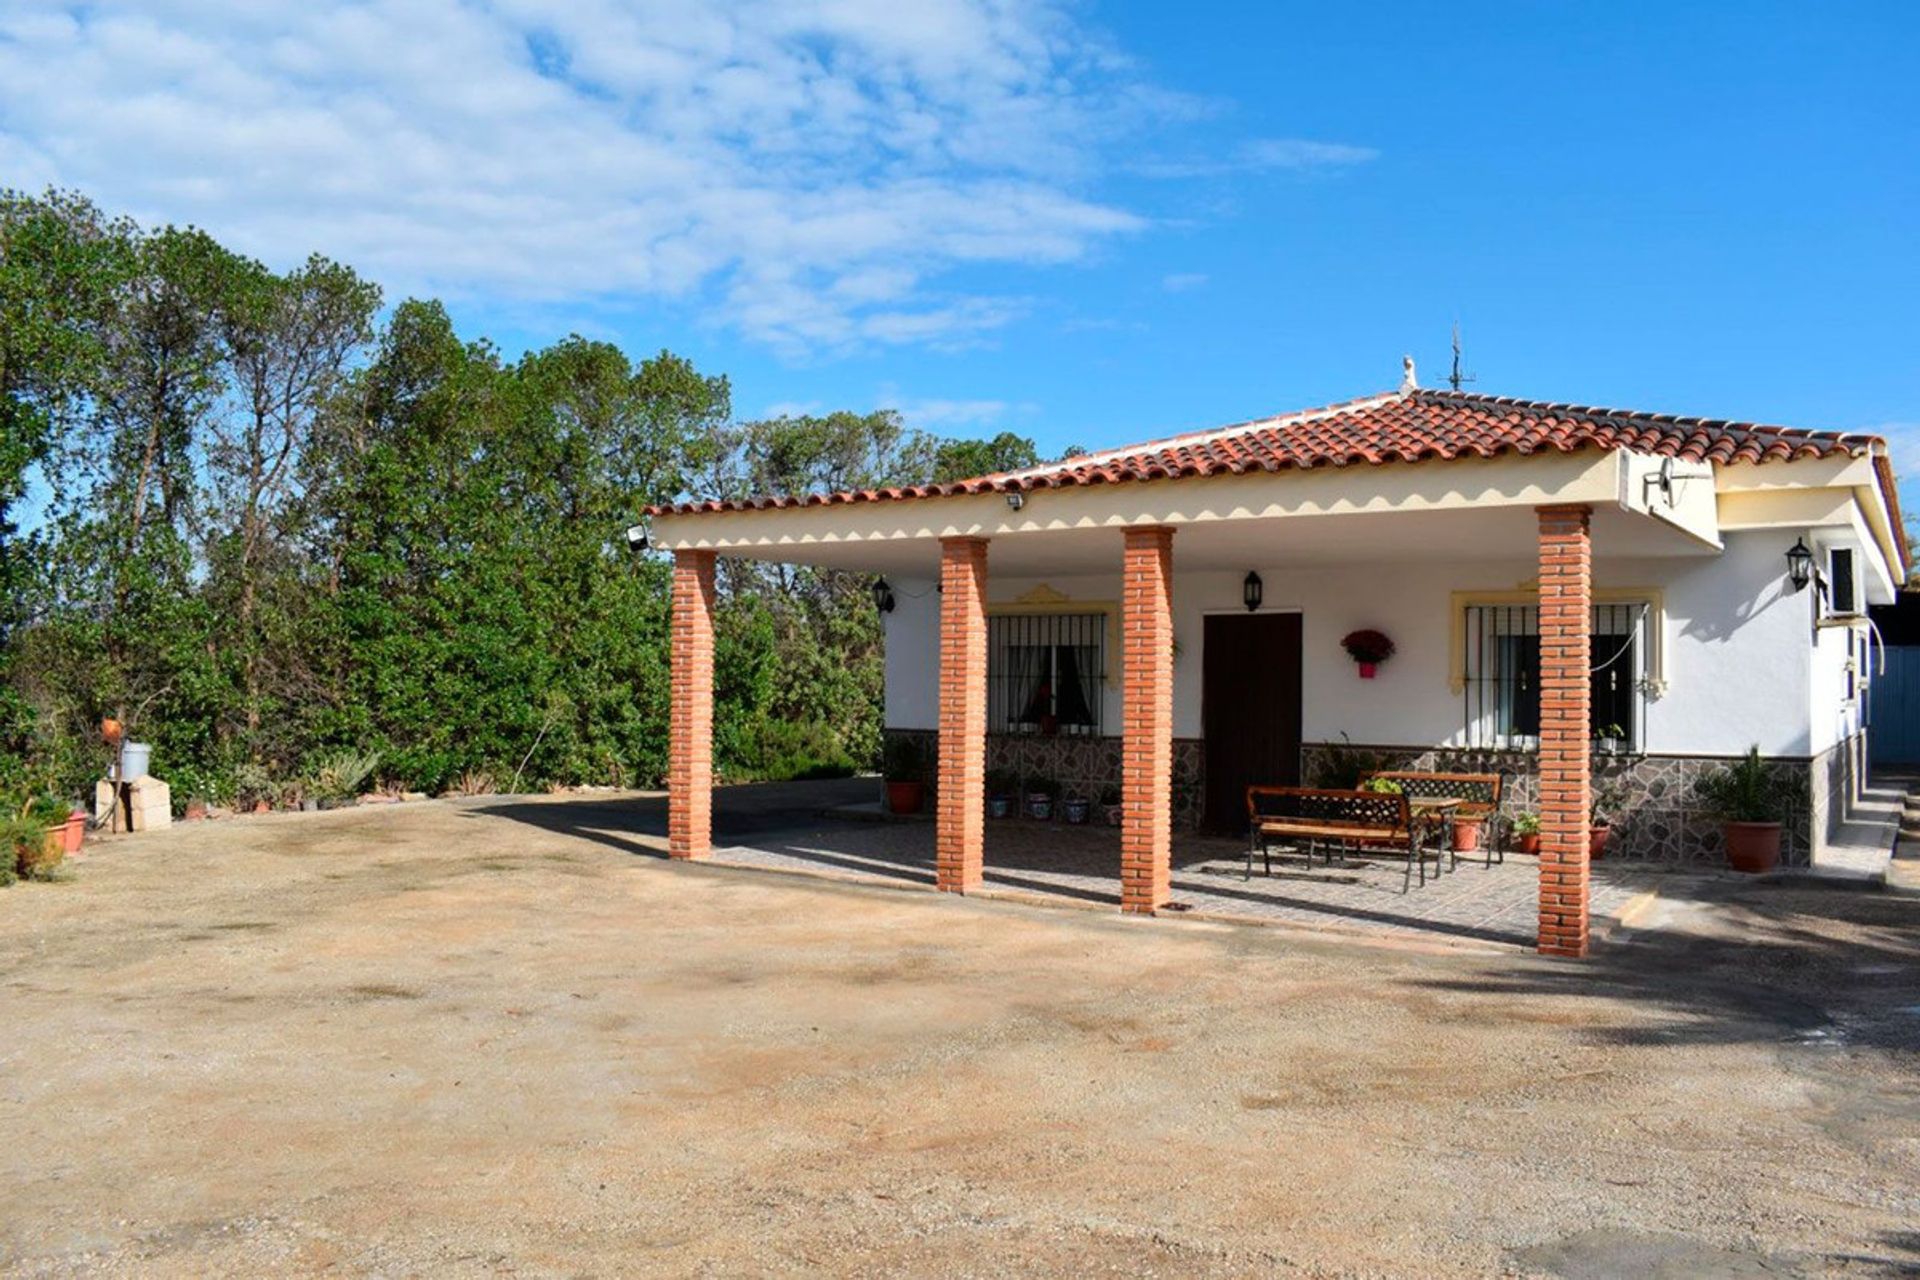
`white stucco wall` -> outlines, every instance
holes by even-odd
[[[1783,554],[1794,533],[1771,530],[1729,535],[1721,555],[1635,561],[1611,560],[1597,546],[1595,580],[1599,587],[1655,587],[1663,589],[1667,692],[1648,706],[1644,748],[1653,753],[1685,755],[1737,754],[1756,742],[1768,756],[1804,756],[1837,742],[1858,713],[1843,709],[1845,636],[1831,630],[1813,647],[1809,593],[1786,593]],[[1464,738],[1464,699],[1449,686],[1450,595],[1455,591],[1511,591],[1538,574],[1530,544],[1508,561],[1442,565],[1433,563],[1306,569],[1251,565],[1265,580],[1264,611],[1297,610],[1303,617],[1303,739],[1322,742],[1346,734],[1357,743],[1462,745]],[[895,611],[887,616],[887,724],[893,728],[937,727],[938,596],[930,580],[898,579]],[[1243,613],[1241,583],[1245,570],[1181,573],[1175,538],[1175,735],[1200,737],[1203,618],[1209,612]],[[1373,680],[1360,680],[1338,640],[1361,626],[1377,628],[1393,638],[1399,650]],[[1078,602],[1116,602],[1121,596],[1119,574],[1046,578],[1044,584]],[[1010,603],[1042,583],[1038,578],[993,578],[989,556],[989,600]],[[1119,653],[1110,650],[1104,722],[1115,733],[1120,722]]]

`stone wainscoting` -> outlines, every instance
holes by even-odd
[[[1725,862],[1720,822],[1701,808],[1694,795],[1695,782],[1707,771],[1727,765],[1732,758],[1654,755],[1595,756],[1594,785],[1613,817],[1608,856],[1669,864]],[[1778,758],[1770,761],[1786,803],[1782,861],[1789,866],[1808,866],[1816,842],[1824,841],[1848,810],[1859,784],[1864,746],[1852,738],[1815,758]],[[1063,794],[1097,801],[1107,787],[1118,788],[1121,769],[1120,738],[991,734],[987,740],[987,769],[1012,772],[1024,780],[1043,776],[1059,782]],[[1338,753],[1349,750],[1379,757],[1379,768],[1502,773],[1505,778],[1505,809],[1513,814],[1536,806],[1536,758],[1529,752],[1321,743],[1303,745],[1301,777],[1310,785],[1323,782]],[[1177,829],[1194,830],[1200,823],[1205,755],[1201,739],[1174,739],[1173,820]],[[927,762],[927,782],[932,785],[937,736],[933,730],[886,729],[886,737],[918,740]]]
[[[1810,785],[1814,809],[1811,826],[1820,842],[1825,843],[1837,837],[1841,827],[1853,813],[1867,782],[1867,735],[1863,732],[1842,741],[1812,760]]]
[[[1121,776],[1121,739],[1117,737],[1023,734],[988,734],[985,763],[989,774],[1003,770],[1021,778],[1023,791],[1027,779],[1047,778],[1059,783],[1062,797],[1081,797],[1097,803],[1108,787],[1118,790]],[[1173,742],[1173,823],[1178,829],[1197,829],[1201,815],[1201,781],[1204,770],[1204,752],[1202,740],[1177,738]],[[926,765],[925,782],[933,785],[938,735],[933,730],[885,729],[886,739],[911,739],[919,742]]]
[[[1724,843],[1719,819],[1704,811],[1695,797],[1694,785],[1706,772],[1726,766],[1733,758],[1619,754],[1594,756],[1593,789],[1612,819],[1607,856],[1671,864],[1725,862]],[[1496,772],[1505,776],[1504,806],[1509,813],[1531,810],[1536,804],[1537,762],[1530,752],[1317,743],[1303,746],[1303,778],[1319,779],[1341,751],[1376,753],[1385,768],[1457,772]],[[1782,758],[1769,761],[1786,801],[1782,850],[1783,865],[1808,866],[1812,855],[1814,782],[1830,752],[1817,760]]]

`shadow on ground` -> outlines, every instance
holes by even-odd
[[[491,798],[471,804],[472,812],[524,823],[540,830],[590,840],[623,852],[652,857],[664,857],[668,826],[666,793],[630,793],[549,798],[511,797]],[[822,811],[874,799],[880,784],[871,777],[718,787],[714,792],[714,842],[722,846],[779,833],[826,826]]]
[[[1434,988],[1521,997],[1552,996],[1627,1002],[1668,1015],[1599,1033],[1614,1042],[1630,1044],[1713,1044],[1770,1043],[1830,1051],[1840,1060],[1849,1050],[1872,1049],[1912,1055],[1920,1068],[1920,902],[1865,888],[1800,880],[1744,881],[1722,876],[1672,876],[1661,880],[1660,926],[1627,930],[1580,963],[1537,963],[1479,973],[1469,978],[1434,976],[1424,981]],[[1900,1101],[1909,1114],[1920,1118],[1920,1075]]]
[[[1821,887],[1803,880],[1751,881],[1720,874],[1655,875],[1664,924],[1620,932],[1583,963],[1532,962],[1425,979],[1435,988],[1634,1002],[1670,1016],[1601,1033],[1623,1043],[1773,1043],[1841,1049],[1870,1048],[1920,1053],[1920,902],[1857,887]],[[921,885],[934,882],[932,825],[849,821],[829,811],[876,798],[875,779],[720,787],[715,793],[714,844],[769,852],[785,863]],[[1317,900],[1315,889],[1340,881],[1339,869],[1305,872],[1277,860],[1274,875],[1241,887],[1228,863],[1238,849],[1234,842],[1194,840],[1176,852],[1174,894],[1296,909],[1333,922],[1400,928],[1453,937],[1527,945],[1510,927],[1484,927],[1425,915],[1419,887],[1402,903],[1385,894],[1374,908]],[[989,829],[988,885],[1118,907],[1119,864],[1112,832],[1056,827],[1038,841],[1010,827]],[[472,811],[591,841],[633,856],[664,857],[667,813],[663,794],[557,799],[506,798],[474,803]],[[1473,876],[1480,868],[1465,865],[1449,876]],[[1063,865],[1084,874],[1063,878]]]

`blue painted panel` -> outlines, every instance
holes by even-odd
[[[1885,651],[1885,670],[1872,683],[1869,736],[1869,753],[1875,764],[1920,764],[1920,646],[1889,646]]]

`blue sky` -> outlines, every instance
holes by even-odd
[[[668,347],[733,378],[737,413],[897,406],[916,424],[959,435],[1016,429],[1049,448],[1107,445],[1390,389],[1404,351],[1438,384],[1458,319],[1476,391],[1896,434],[1906,472],[1919,476],[1920,97],[1909,64],[1917,17],[1909,4],[1189,4],[963,0],[754,0],[728,6],[642,0],[315,3],[274,15],[188,1],[1,4],[0,183],[72,185],[142,219],[192,221],[280,266],[320,250],[361,266],[391,290],[444,296],[465,329],[514,351],[576,331],[616,339],[637,355]]]

